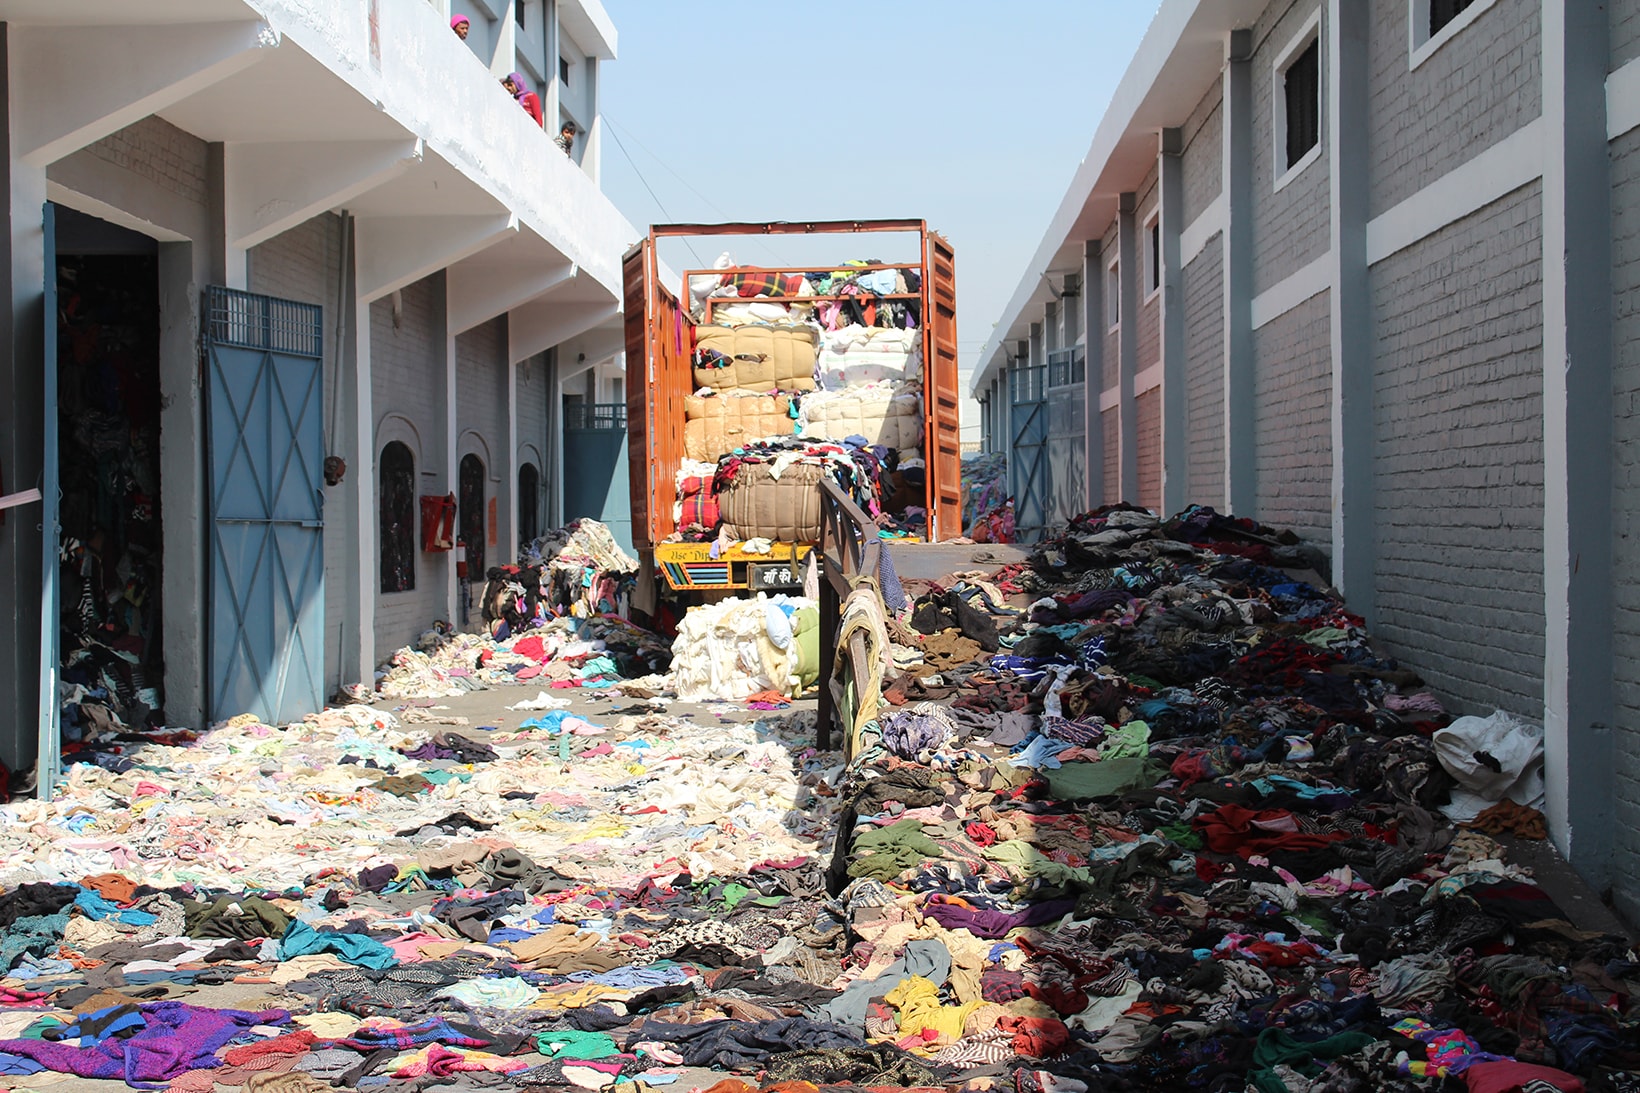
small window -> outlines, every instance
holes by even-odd
[[[1293,62],[1284,75],[1284,92],[1286,112],[1286,168],[1296,167],[1304,155],[1319,144],[1320,89],[1319,76],[1319,41],[1312,41]]]
[[[1432,38],[1472,5],[1473,0],[1429,0],[1428,25],[1428,36]]]
[[[415,587],[415,527],[416,507],[414,459],[410,450],[403,442],[392,441],[382,449],[379,464],[379,523],[380,591],[385,594],[412,591]]]
[[[485,465],[477,455],[470,454],[463,457],[459,465],[458,525],[466,552],[468,580],[482,583],[486,574],[485,555],[486,529]]]
[[[1147,223],[1146,232],[1147,288],[1148,293],[1154,293],[1160,289],[1162,279],[1159,216],[1153,215]]]
[[[1118,263],[1112,262],[1107,269],[1107,285],[1104,303],[1108,330],[1116,330],[1120,324],[1121,287]]]
[[[1317,10],[1279,53],[1272,67],[1274,189],[1279,190],[1307,166],[1320,158],[1321,110],[1320,10]]]
[[[525,463],[520,466],[518,474],[518,505],[519,535],[521,547],[533,541],[540,533],[537,517],[539,488],[539,475],[534,465],[530,463]]]
[[[521,30],[526,28],[526,0],[515,0],[514,16],[517,27]]]
[[[559,80],[568,88],[570,81],[570,66],[568,61],[561,57],[559,64]]]
[[[1415,69],[1494,4],[1497,0],[1408,0],[1409,69]]]

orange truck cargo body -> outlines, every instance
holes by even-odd
[[[919,261],[883,263],[889,268],[918,270],[921,277],[924,443],[928,541],[948,540],[961,535],[960,395],[958,387],[954,255],[949,244],[920,220],[848,221],[656,225],[624,258],[627,417],[633,540],[638,550],[651,555],[676,529],[673,514],[677,473],[685,456],[685,398],[694,391],[692,364],[695,323],[687,309],[687,278],[694,272],[794,274],[822,266],[784,268],[736,266],[726,270],[686,271],[677,292],[660,282],[657,240],[672,237],[901,233],[916,233],[920,242]],[[740,581],[727,580],[723,587],[740,587]]]

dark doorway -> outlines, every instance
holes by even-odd
[[[520,548],[533,541],[540,533],[538,522],[539,473],[532,463],[525,463],[519,468],[518,481],[518,511]]]
[[[60,591],[62,719],[64,739],[71,743],[95,731],[164,724],[162,624],[163,543],[160,486],[161,392],[159,350],[158,251],[154,240],[67,208],[57,208],[57,358],[61,547]]]
[[[382,449],[379,464],[379,491],[380,589],[384,594],[414,590],[415,585],[415,528],[416,508],[414,456],[406,444],[393,440]]]
[[[459,466],[459,478],[458,517],[461,537],[465,542],[468,578],[472,582],[482,584],[485,578],[486,565],[485,552],[486,527],[485,464],[476,454],[463,456]]]

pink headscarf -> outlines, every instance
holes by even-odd
[[[450,23],[451,30],[455,30],[459,25],[464,24],[471,25],[470,19],[465,15],[459,13],[452,16]]]

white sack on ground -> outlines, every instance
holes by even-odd
[[[1543,728],[1500,710],[1487,717],[1469,716],[1459,718],[1433,734],[1434,751],[1440,763],[1459,784],[1451,793],[1452,802],[1441,810],[1458,823],[1472,819],[1487,808],[1506,798],[1525,806],[1541,809],[1544,805],[1543,754]]]

